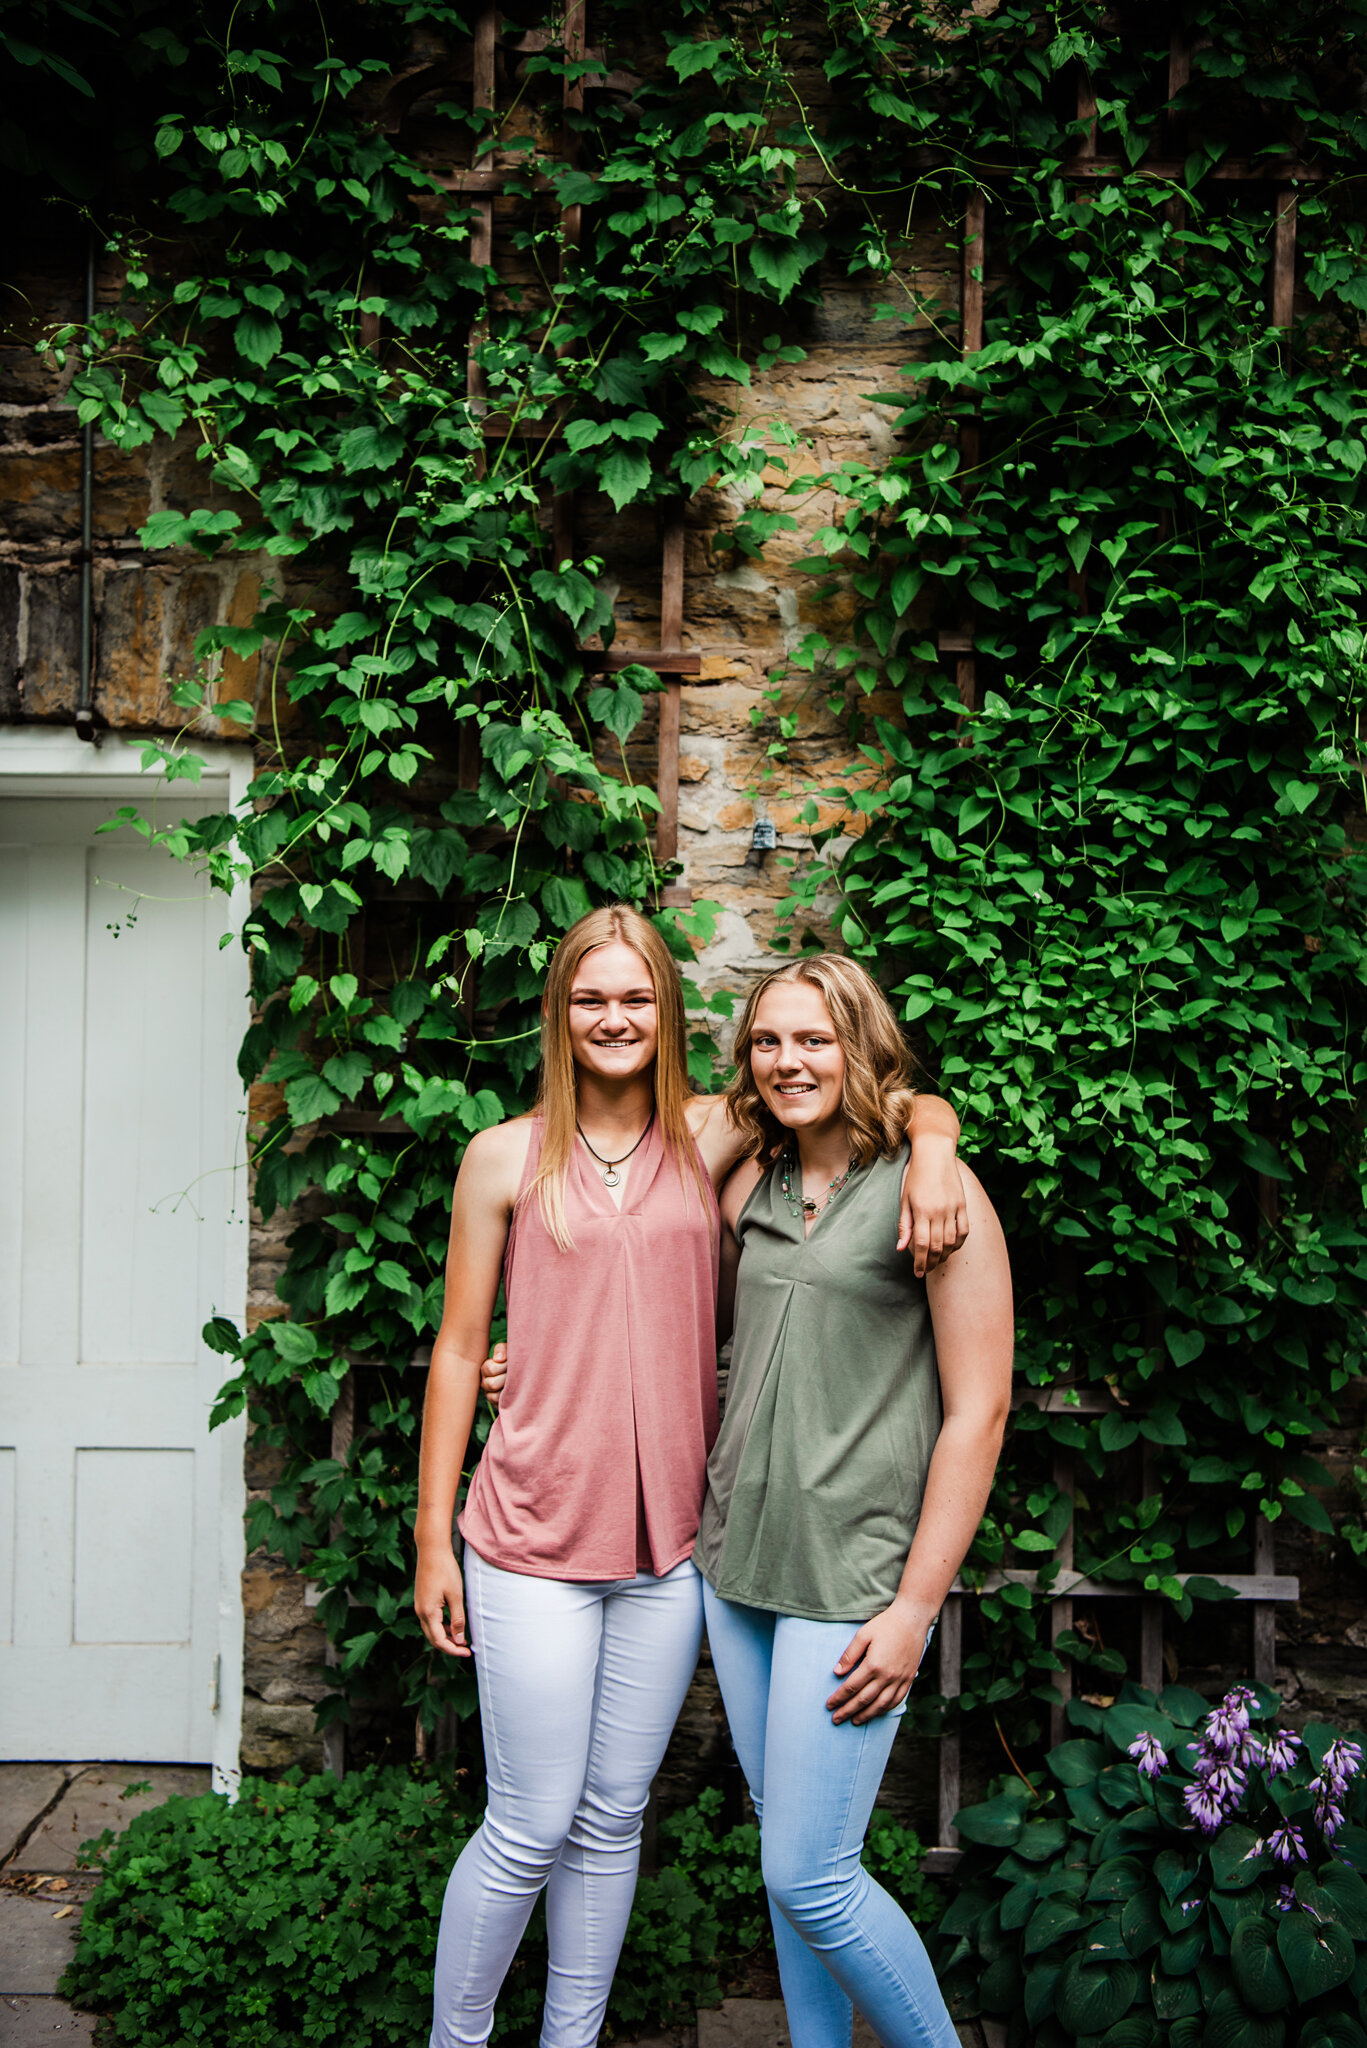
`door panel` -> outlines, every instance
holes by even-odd
[[[205,920],[211,910],[221,928],[223,907],[210,905],[203,880],[152,849],[105,838],[88,852],[86,883],[85,1083],[80,1295],[80,1357],[83,1363],[177,1366],[190,1371],[200,1326],[202,1204],[216,1193],[212,1177],[200,1186],[194,1169],[213,1171],[221,1160],[206,1159],[201,1135]]]
[[[245,1229],[242,1096],[231,1058],[243,1022],[239,955],[218,949],[227,909],[196,875],[128,832],[98,833],[116,804],[51,796],[0,801],[0,974],[12,999],[0,1006],[0,1042],[11,1098],[24,1106],[0,1137],[0,1185],[15,1196],[0,1212],[5,1304],[0,1317],[0,1607],[12,1586],[12,1639],[0,1651],[0,1755],[222,1762],[215,1727],[220,1661],[235,1670],[239,1646],[220,1641],[220,1607],[233,1627],[238,1603],[220,1599],[225,1554],[243,1493],[236,1432],[212,1437],[206,1423],[222,1367],[198,1334],[212,1313],[242,1311],[229,1236]],[[5,1535],[12,1535],[13,1571],[5,1575]]]
[[[75,1472],[74,1642],[82,1644],[186,1644],[191,1640],[194,1509],[194,1454],[192,1450],[77,1449]],[[174,1551],[168,1551],[164,1535],[169,1525],[185,1538]]]

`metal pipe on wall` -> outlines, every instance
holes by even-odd
[[[75,736],[90,743],[96,740],[93,706],[93,521],[94,422],[87,422],[82,429],[79,659],[79,685],[75,719]],[[96,246],[93,228],[88,237],[85,289],[85,324],[88,339],[92,332],[94,319]]]

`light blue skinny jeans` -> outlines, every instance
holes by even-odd
[[[909,1918],[860,1864],[864,1837],[903,1708],[861,1725],[834,1723],[824,1703],[838,1684],[833,1668],[859,1623],[819,1622],[775,1614],[720,1599],[705,1582],[703,1592],[707,1634],[733,1740],[761,1826],[762,1857],[792,2048],[850,2048],[853,2005],[861,2011],[885,2048],[958,2048],[958,2039],[922,1942]]]
[[[466,1544],[465,1603],[476,1665],[487,1766],[488,1804],[483,1820],[456,1862],[447,1886],[437,1947],[431,2048],[482,2048],[491,2031],[495,2001],[538,1896],[546,1888],[549,1965],[540,2048],[595,2048],[631,1908],[647,1798],[696,1665],[702,1628],[699,1574],[687,1559],[659,1579],[645,1572],[622,1581],[566,1582],[510,1572],[490,1564]]]

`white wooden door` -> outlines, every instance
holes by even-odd
[[[233,1062],[243,1022],[241,951],[219,948],[228,908],[198,876],[127,829],[96,836],[115,799],[50,795],[0,798],[0,1702],[2,1757],[215,1762],[225,1767],[221,1707],[240,1669],[240,1603],[230,1579],[240,1557],[241,1433],[208,1431],[209,1410],[226,1365],[200,1341],[202,1324],[217,1311],[240,1317],[246,1224],[243,1101]],[[163,799],[174,817],[194,814],[179,785]]]

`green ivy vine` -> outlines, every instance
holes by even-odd
[[[465,9],[395,0],[237,7],[229,21],[99,3],[61,60],[87,79],[114,21],[142,123],[118,131],[128,288],[117,310],[50,339],[76,358],[79,413],[119,447],[192,437],[203,486],[152,516],[144,544],[266,565],[259,616],[201,636],[184,737],[155,750],[169,774],[191,776],[206,710],[251,732],[260,764],[249,810],[166,835],[222,886],[250,876],[254,1015],[240,1069],[275,1092],[253,1147],[262,1213],[301,1204],[277,1315],[252,1333],[210,1326],[233,1370],[218,1412],[246,1412],[282,1467],[249,1532],[317,1579],[346,1689],[437,1712],[474,1703],[463,1675],[430,1672],[408,1605],[420,1351],[437,1318],[449,1188],[467,1135],[525,1103],[541,971],[558,932],[609,895],[656,903],[650,791],[633,782],[622,747],[648,713],[649,673],[585,679],[574,643],[612,628],[594,560],[553,558],[548,492],[649,509],[721,481],[744,506],[725,544],[751,555],[807,516],[771,482],[791,426],[736,427],[741,387],[802,350],[824,283],[844,274],[877,291],[908,339],[908,378],[881,398],[899,452],[825,478],[841,510],[814,542],[813,586],[854,593],[859,617],[846,639],[811,634],[793,664],[865,745],[871,786],[836,793],[865,826],[844,852],[819,830],[791,876],[795,934],[836,868],[843,942],[885,973],[984,1155],[1016,1249],[1025,1383],[1110,1388],[1112,1413],[1022,1411],[972,1571],[1048,1558],[1073,1512],[1049,1476],[1052,1444],[1079,1453],[1078,1564],[1190,1606],[1177,1563],[1246,1569],[1253,1513],[1328,1529],[1306,1443],[1360,1372],[1363,879],[1359,837],[1363,552],[1362,8],[1356,4],[1191,6],[1181,176],[1161,185],[1135,167],[1161,136],[1170,19],[1151,7],[871,5],[593,8],[594,59],[500,47],[510,87],[495,118],[452,82],[395,134],[377,123],[380,93],[415,36],[457,53],[470,43]],[[1007,1711],[1027,1740],[1059,1665],[1044,1628],[1041,1579],[982,1594],[963,1704]],[[1290,342],[1267,332],[1270,193],[1210,179],[1213,165],[1291,148],[1328,174],[1300,192],[1301,295]],[[970,191],[988,192],[988,346],[967,362],[924,238],[956,238]],[[520,266],[520,293],[470,261],[471,210],[437,175],[467,159],[509,169],[499,248]],[[979,703],[963,711],[928,636],[968,610],[976,620]],[[1109,175],[1071,180],[1078,67],[1092,78]],[[357,1438],[344,1462],[328,1457],[328,1418],[357,1359]],[[586,86],[573,169],[556,144],[566,66]],[[262,662],[261,701],[222,702],[221,655]],[[467,399],[465,337],[474,328],[489,407],[506,426],[492,437]],[[791,714],[772,734],[773,773],[801,781]],[[710,925],[661,911],[685,965]],[[582,207],[582,244],[562,272],[559,208]],[[1114,1671],[1118,1656],[1075,1634],[1060,1649]],[[899,691],[901,714],[869,721],[864,698]]]
[[[813,633],[797,658],[818,690],[857,664],[901,691],[901,717],[877,719],[864,744],[878,786],[824,793],[863,814],[866,829],[839,864],[844,944],[877,966],[924,1037],[1002,1208],[1022,1301],[1017,1365],[1029,1391],[968,1574],[1041,1565],[1036,1586],[1007,1583],[978,1601],[985,1636],[966,1664],[965,1705],[1049,1699],[1056,1668],[1040,1598],[1059,1578],[1054,1546],[1072,1522],[1080,1571],[1168,1598],[1184,1619],[1219,1571],[1250,1572],[1254,1515],[1332,1535],[1310,1438],[1334,1424],[1362,1371],[1367,1272],[1361,1129],[1367,876],[1362,833],[1367,370],[1361,343],[1367,276],[1358,194],[1367,130],[1347,82],[1362,75],[1362,18],[1355,10],[1189,9],[1194,73],[1177,109],[1195,143],[1180,177],[1159,184],[1139,161],[1162,146],[1158,110],[1169,23],[1126,16],[1111,34],[1085,9],[1056,17],[1051,41],[1032,10],[1000,8],[971,31],[975,53],[919,127],[959,160],[937,176],[952,205],[990,169],[986,346],[964,359],[952,333],[880,400],[905,453],[827,477],[844,504],[809,569],[859,598],[859,633],[842,645]],[[1299,193],[1299,286],[1293,335],[1268,330],[1272,189],[1207,179],[1234,139],[1240,154],[1288,142],[1328,174]],[[1068,97],[1078,63],[1089,71],[1116,172],[1084,186],[1064,173],[1084,136]],[[966,712],[925,627],[974,620],[978,692]],[[867,40],[868,64],[930,62],[935,50],[911,33]],[[1110,1681],[1124,1658],[1071,1631],[1057,1647]],[[795,872],[789,916],[800,919],[827,877],[818,860]],[[1094,1413],[1042,1408],[1058,1386],[1114,1399]],[[1057,1450],[1076,1457],[1077,1510],[1052,1476]],[[900,156],[868,148],[865,178],[892,181]]]

